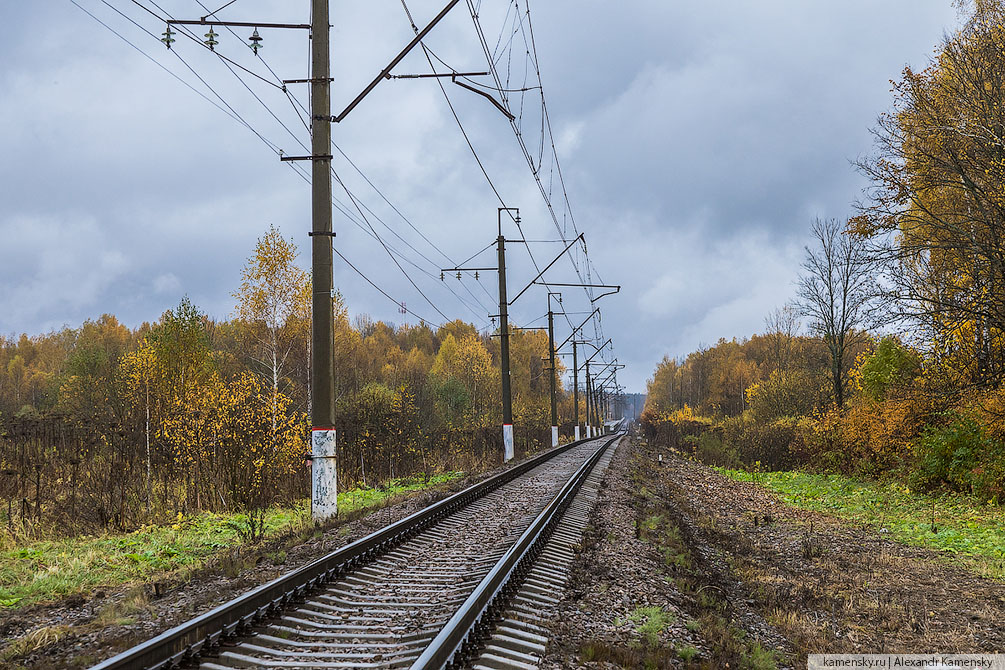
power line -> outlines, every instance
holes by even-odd
[[[506,204],[501,194],[491,178],[483,162],[479,156],[453,105],[442,81],[437,77],[437,83],[466,142],[481,171],[500,204],[505,208]],[[424,42],[420,42],[424,54],[432,71],[436,74],[437,70],[432,58],[431,51]],[[414,22],[406,0],[400,0],[413,31],[418,32],[418,28]],[[525,243],[528,254],[536,270],[540,271],[540,267],[529,245]],[[512,217],[518,228],[522,238],[526,239],[521,227],[511,211],[506,212]],[[497,84],[501,86],[497,78]]]
[[[212,49],[201,40],[186,26],[179,25],[179,33],[188,38],[200,46],[215,53],[219,58],[241,69],[271,86],[278,88],[283,88],[269,81],[260,75],[226,57]],[[146,7],[137,0],[132,0],[132,2],[142,9],[146,11],[159,20],[167,23],[167,19],[165,19]],[[154,2],[155,1],[151,0],[152,4],[170,19],[175,18]]]
[[[406,217],[401,212],[350,158],[333,141],[332,145],[366,182],[391,208],[397,215],[417,233],[433,248],[449,261],[451,260],[445,253],[426,236]],[[355,206],[359,210],[360,204],[390,232],[410,249],[435,268],[435,263],[419,251],[381,218],[368,206],[346,189],[347,193]],[[300,145],[305,151],[309,151],[306,146],[272,110],[247,84],[232,68],[231,71],[245,87],[266,110]],[[465,284],[465,289],[479,305],[483,309],[488,310],[472,292]],[[282,81],[262,57],[257,56],[278,81]],[[383,239],[370,227],[375,237],[384,247],[386,252],[390,253],[387,245],[385,245]],[[345,190],[345,185],[332,168],[332,173]],[[451,292],[462,304],[466,304],[453,290],[448,287]],[[403,268],[399,267],[408,280],[414,284]],[[431,306],[446,319],[446,316],[430,302]],[[206,11],[210,10],[201,2],[197,2]],[[364,214],[360,212],[369,228],[369,222]],[[236,37],[236,33],[228,27],[228,31]],[[283,90],[289,99],[289,94],[284,85]],[[423,297],[428,300],[424,294]]]
[[[391,251],[380,236],[370,225],[369,220],[360,208],[360,204],[389,231],[410,249],[435,268],[435,263],[419,251],[392,228],[369,207],[347,189],[345,185],[335,172],[333,167],[332,173],[346,191],[355,206],[375,237],[390,256]],[[449,258],[412,224],[388,199],[333,141],[332,144],[338,151],[360,175],[397,214],[431,246],[442,254],[445,258]],[[250,88],[240,75],[231,69],[231,71],[252,95],[266,110],[300,145],[304,150],[309,152],[308,148],[255,92]],[[397,262],[392,255],[392,259],[409,281],[416,289],[443,318],[447,318],[429,299],[418,287],[408,274]],[[262,57],[258,57],[274,76],[279,79]],[[448,288],[451,293],[463,304],[465,303],[453,290]],[[472,294],[473,298],[487,311],[486,307]],[[209,10],[203,3],[199,2],[205,11]],[[228,27],[231,34],[236,35],[233,30]]]
[[[394,212],[426,242],[450,263],[455,262],[435,244],[410,221],[385,195],[362,171],[346,154],[338,145],[333,142],[332,145],[336,150],[349,164],[384,201]]]
[[[438,267],[434,262],[419,251],[392,228],[358,197],[354,195],[349,195],[353,200],[386,228],[390,232],[424,260],[434,269]],[[448,284],[446,287],[460,303],[469,309],[476,317],[481,318],[464,299],[455,292]],[[479,306],[488,313],[489,309],[479,298],[472,293],[469,287],[462,282],[462,286]],[[431,279],[435,280],[436,276],[432,273],[420,267],[414,262],[408,261],[423,274]],[[407,261],[408,259],[391,245],[386,246]],[[375,237],[379,242],[383,243],[383,239],[378,236]],[[366,225],[369,226],[368,220]]]
[[[541,147],[539,151],[539,157],[542,153],[546,135],[551,151],[550,158],[559,177],[559,182],[563,192],[563,201],[570,221],[577,236],[579,231],[571,211],[571,206],[558,159],[550,123],[531,22],[529,4],[524,14],[519,11],[519,0],[514,0],[514,27],[506,51],[512,54],[512,37],[519,32],[523,33],[528,59],[525,63],[525,74],[527,62],[533,62],[535,74],[540,85],[534,88],[540,90],[542,117]],[[541,179],[540,171],[541,159],[536,165],[524,137],[518,120],[512,120],[511,126],[522,151],[533,175],[556,228],[562,237],[566,238],[548,192]],[[468,0],[467,4],[487,62],[504,103],[512,111],[506,91],[510,88],[503,84],[496,65],[501,56],[495,57],[489,49],[476,7]],[[591,283],[590,263],[587,259],[587,277],[584,278],[574,257],[569,257],[577,273],[583,283]],[[522,120],[522,108],[524,96],[521,96],[521,111],[517,118]],[[587,294],[592,300],[593,296],[592,290],[586,289]],[[497,43],[497,53],[499,48],[500,39]],[[508,7],[507,18],[511,15]],[[509,81],[509,68],[506,80]],[[526,28],[524,20],[526,16]]]
[[[332,251],[349,266],[353,270],[376,290],[393,302],[395,302],[397,306],[426,324],[434,324],[438,328],[442,327],[442,324],[438,324],[422,317],[406,307],[404,301],[398,301],[368,277],[351,262],[332,244]]]
[[[388,244],[373,227],[364,209],[426,262],[434,266],[433,262],[407,241],[348,189],[346,185],[338,179],[364,223],[346,206],[333,197],[333,204],[352,222],[370,235],[382,246],[405,277],[422,296],[444,319],[448,318],[423,292],[400,264],[398,258],[408,263],[431,279],[436,278]],[[76,2],[70,1],[81,10],[175,78],[253,133],[276,154],[283,155],[278,146],[255,128],[201,75],[177,52],[173,53],[197,80],[218,99],[219,104],[197,89]],[[235,67],[274,87],[281,89],[306,129],[311,129],[298,109],[304,106],[291,95],[285,86],[279,87],[252,71],[217,53],[228,69],[269,114],[301,147],[305,146],[293,131],[249,85]],[[336,147],[339,153],[395,213],[432,248],[449,261],[453,262],[446,253],[415,226],[340,148]],[[441,82],[441,90],[450,107],[456,121],[484,175],[501,204],[505,204],[468,136]],[[101,2],[154,39],[160,40],[157,36],[105,0]],[[311,180],[305,170],[295,162],[290,162],[290,167],[308,184]],[[480,299],[472,293],[467,283],[462,283],[463,288],[482,309],[486,309]],[[164,19],[138,1],[132,0],[136,5],[160,21]],[[521,233],[533,264],[538,267],[532,251],[521,228]],[[471,310],[470,305],[451,288],[446,286],[461,304]],[[206,45],[186,29],[181,33],[206,48]],[[259,57],[262,63],[277,80],[281,81],[266,61]],[[423,45],[427,59],[435,55]],[[491,300],[490,294],[480,282],[479,286]],[[158,10],[167,14],[156,2],[151,2]],[[198,3],[205,11],[209,9],[202,3]]]
[[[179,53],[175,52],[175,54],[194,76],[216,96],[224,106],[215,102],[176,75],[151,56],[137,47],[91,13],[78,5],[82,10],[143,54],[150,60],[166,71],[212,104],[249,129],[275,153],[282,155],[281,151],[276,144],[272,142],[259,132],[224,99],[222,95],[218,92],[190,65],[185,60]],[[396,263],[394,254],[415,267],[432,280],[437,278],[431,273],[425,270],[405,257],[401,252],[386,244],[381,236],[372,227],[360,209],[361,202],[357,197],[347,190],[348,194],[354,205],[364,219],[369,230],[361,224],[356,217],[346,206],[339,203],[337,198],[333,198],[333,205],[346,215],[348,219],[370,235],[382,245]],[[261,97],[248,85],[239,72],[236,71],[229,65],[234,62],[217,53],[222,59],[230,71],[275,121],[281,125],[300,146],[306,150],[306,146]],[[342,154],[367,182],[371,187],[375,189],[388,204],[417,232],[421,233],[383,194],[373,183],[348,157],[345,153],[339,150]],[[438,266],[423,255],[381,219],[374,214],[372,210],[364,204],[363,206],[389,230],[411,249],[419,255],[434,268]],[[161,41],[155,34],[143,27],[130,17],[106,1],[101,1],[121,16],[143,31],[152,38]],[[308,185],[311,180],[305,169],[290,160],[290,166]],[[133,1],[136,5],[161,22],[167,20],[135,0]],[[488,311],[484,304],[473,294],[467,285],[463,284],[465,291],[467,291],[482,310]],[[461,304],[471,310],[471,306],[449,286],[447,288]],[[204,46],[201,41],[183,27],[183,34]],[[422,295],[422,292],[399,264],[398,266],[406,277]],[[242,70],[262,80],[262,77],[242,66],[235,64]],[[439,248],[427,238],[422,236],[432,247],[445,256]],[[265,60],[258,57],[274,76],[278,77]],[[484,322],[484,317],[479,315],[477,311],[472,310],[473,315]],[[155,1],[151,3],[156,7],[170,17]],[[445,319],[446,317],[436,306],[430,303]],[[291,99],[288,92],[283,88],[288,99]],[[203,3],[199,3],[207,12],[208,10]],[[236,36],[233,30],[229,31]]]
[[[450,99],[442,82],[438,80],[439,86],[457,124],[483,174],[502,205],[506,205],[501,195],[495,186],[466,131]],[[431,69],[436,73],[436,68],[432,60],[433,57],[446,67],[450,67],[440,58],[423,42],[421,45]],[[514,219],[520,232],[531,260],[535,268],[540,272],[540,269],[532,250],[526,240],[526,236],[523,232],[519,223]],[[491,61],[491,56],[486,55],[490,63],[490,68],[499,90],[505,90],[506,88],[499,79],[499,75]],[[408,19],[414,31],[418,30],[408,8],[406,0],[401,0],[402,5]],[[480,24],[475,20],[476,28],[479,28],[479,38],[483,45],[483,49],[488,53],[488,48],[487,43],[484,38],[484,34],[480,29]],[[549,199],[544,191],[538,177],[538,184],[542,191],[542,195],[545,196],[545,201],[552,213],[553,218],[555,218],[554,212]],[[476,10],[471,4],[470,1],[468,3],[475,19]],[[582,276],[579,272],[574,260],[573,264],[582,281]],[[559,228],[559,233],[564,237],[563,231]],[[572,327],[571,321],[566,317],[570,327]],[[592,299],[592,294],[587,291],[587,295]],[[526,150],[525,145],[522,145],[526,154]],[[507,9],[507,16],[509,13],[509,9]],[[543,88],[542,90],[542,100],[543,98]]]
[[[153,63],[215,107],[236,121],[240,122],[240,120],[218,103],[214,101],[165,66],[120,33],[82,6],[75,0],[68,0],[79,9]],[[156,39],[154,35],[115,8],[109,5],[114,10]]]
[[[384,241],[379,237],[360,207],[354,196],[350,193],[341,179],[336,172],[335,178],[343,189],[347,194],[366,224],[378,239],[385,251],[401,272],[416,290],[437,313],[445,320],[450,320],[425,294],[417,285],[400,264],[388,248]]]

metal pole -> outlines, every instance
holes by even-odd
[[[578,369],[577,342],[573,338],[573,349],[574,405],[574,420],[575,424],[574,431],[574,438],[577,442],[580,438],[580,430],[578,406],[579,397],[578,380]]]
[[[510,366],[509,349],[508,306],[506,287],[505,239],[501,231],[501,216],[503,209],[498,210],[499,222],[499,234],[497,240],[499,286],[500,332],[501,381],[502,391],[502,428],[504,452],[504,462],[510,461],[514,456],[514,443],[512,413]]]
[[[549,296],[548,325],[549,336],[550,378],[551,422],[552,447],[558,446],[558,426],[556,396],[556,371],[553,312],[550,307],[550,293]]]
[[[586,401],[586,437],[589,438],[593,437],[592,433],[590,408],[591,406],[591,396],[590,363],[589,358],[585,363],[585,371],[586,379],[585,383]]]
[[[321,158],[331,154],[330,96],[329,0],[313,0],[311,17],[312,96],[312,289],[311,409],[312,419],[312,517],[316,520],[328,519],[337,513],[336,434],[334,422],[333,308],[332,301],[333,278],[331,158]]]

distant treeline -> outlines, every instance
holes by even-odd
[[[155,322],[132,330],[110,315],[50,334],[0,340],[0,493],[6,525],[63,532],[113,526],[125,529],[185,511],[259,508],[308,496],[310,277],[295,265],[296,247],[273,229],[261,238],[235,293],[236,317],[227,321],[211,320],[186,298]],[[395,326],[361,316],[351,322],[341,296],[334,297],[339,486],[378,485],[392,477],[448,469],[464,469],[497,461],[502,452],[498,339],[458,320],[434,329],[425,324]],[[511,336],[512,391],[518,453],[536,450],[550,443],[546,333],[515,330]],[[562,423],[572,423],[572,400],[559,385]]]

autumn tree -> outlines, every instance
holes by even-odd
[[[494,424],[500,391],[498,370],[493,367],[490,354],[477,336],[469,333],[458,339],[452,334],[446,335],[432,364],[429,375],[439,398],[450,407],[445,415],[454,419],[462,417],[465,423],[481,426]]]
[[[58,400],[58,393],[67,359],[73,348],[76,332],[68,328],[62,330],[33,337],[23,334],[16,340],[5,340],[0,351],[0,377],[4,378],[0,386],[0,411],[8,415],[29,414],[51,409]]]
[[[922,365],[921,360],[917,353],[892,336],[887,336],[882,339],[872,353],[860,357],[861,362],[855,371],[860,386],[865,396],[875,401],[883,401],[889,393],[903,387],[912,381],[920,374]]]
[[[88,416],[103,412],[108,413],[112,411],[114,389],[120,360],[133,345],[132,333],[112,315],[106,313],[96,321],[89,320],[73,332],[73,341],[65,363],[62,367],[58,401],[61,407],[80,416]]]
[[[840,408],[844,406],[848,373],[853,356],[848,356],[855,346],[861,343],[870,305],[873,298],[871,269],[864,241],[858,236],[844,232],[846,227],[834,219],[824,220],[816,219],[811,228],[816,247],[806,247],[806,256],[798,282],[799,308],[802,314],[810,319],[810,328],[824,339],[830,355],[830,372],[834,404]]]
[[[308,273],[296,265],[297,249],[294,241],[283,238],[279,230],[272,226],[266,234],[258,239],[255,250],[242,271],[242,281],[234,297],[238,300],[237,313],[257,346],[256,362],[265,373],[274,394],[278,394],[288,375],[288,362],[295,349],[306,349],[310,336],[311,285]],[[301,388],[307,387],[306,379],[301,379]]]
[[[259,541],[264,535],[267,509],[277,501],[285,479],[297,477],[308,451],[306,439],[307,415],[292,409],[290,398],[262,384],[255,375],[245,373],[232,380],[220,391],[218,432],[227,493],[246,514],[247,521],[241,530],[249,541]]]
[[[956,384],[993,385],[1005,378],[1005,142],[1005,7],[1000,0],[980,0],[959,5],[971,7],[973,13],[963,27],[945,38],[932,62],[922,72],[906,67],[895,87],[894,110],[880,118],[876,132],[878,150],[874,157],[859,164],[863,171],[874,184],[861,216],[853,220],[854,231],[873,240],[875,256],[881,260],[890,316],[924,333],[915,341],[928,344],[935,363]]]
[[[765,319],[765,336],[769,343],[771,356],[770,365],[773,370],[785,370],[789,368],[795,354],[794,348],[796,336],[800,327],[798,309],[793,305],[786,305],[772,311]]]
[[[158,399],[160,391],[164,386],[154,347],[150,341],[144,340],[136,350],[128,353],[121,360],[118,375],[118,381],[124,389],[124,396],[129,405],[139,409],[143,417],[145,480],[145,500],[147,512],[150,512],[152,497],[152,435],[154,431],[154,406]]]
[[[518,424],[543,427],[550,426],[550,412],[548,366],[546,358],[548,354],[548,335],[543,331],[512,328],[510,332],[510,349],[511,389],[515,422]]]
[[[363,339],[359,331],[352,326],[348,314],[348,310],[340,294],[336,292],[333,301],[334,327],[333,332],[333,349],[335,378],[334,382],[336,399],[357,392],[366,382],[367,375]]]
[[[202,502],[202,488],[205,460],[204,441],[211,434],[215,403],[219,393],[219,379],[214,369],[205,323],[207,317],[185,296],[176,308],[167,311],[149,336],[163,385],[163,413],[158,430],[159,437],[174,448],[177,459],[187,474],[186,488],[194,499],[194,506],[200,509]]]

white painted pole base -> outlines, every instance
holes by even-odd
[[[558,446],[559,440],[559,434],[557,426],[551,426],[552,442],[552,447]]]
[[[311,462],[312,484],[312,518],[316,521],[322,521],[337,515],[337,490],[336,433],[335,429],[315,428],[312,431],[312,458]]]
[[[503,431],[504,462],[508,462],[514,458],[514,443],[513,428],[512,424],[503,424]]]
[[[575,441],[579,441],[581,439],[580,434],[580,426],[576,425],[574,429],[574,439]]]
[[[592,426],[587,424],[586,429],[586,435],[587,439],[593,438],[592,437]]]

